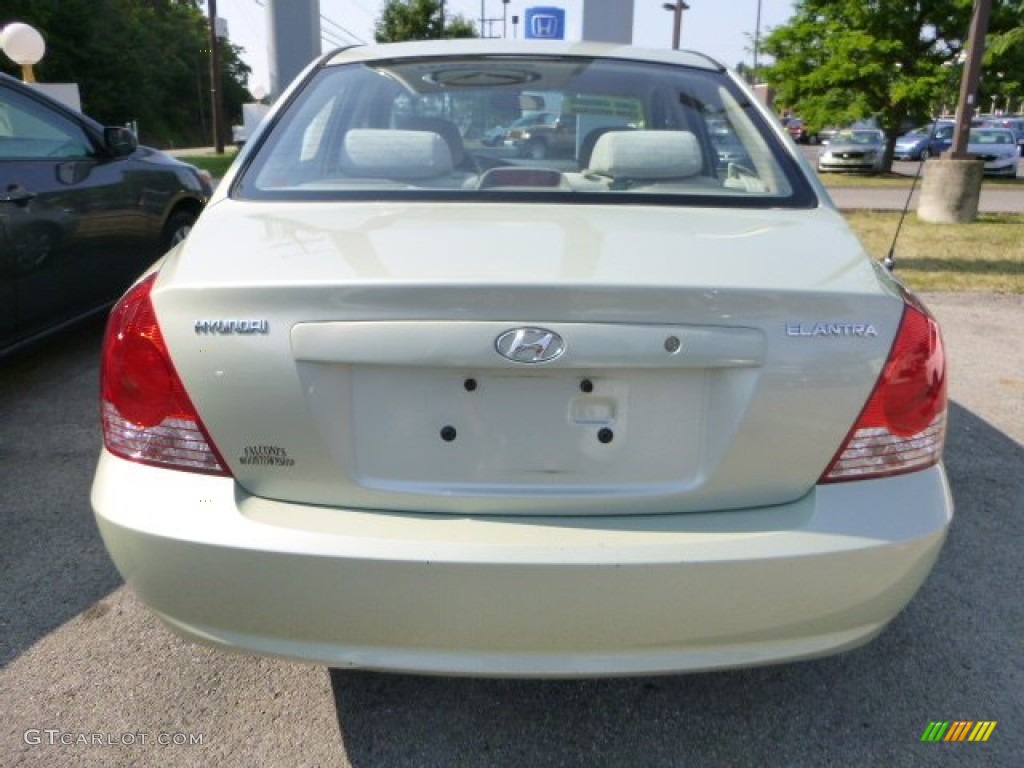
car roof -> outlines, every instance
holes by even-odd
[[[533,55],[548,56],[574,56],[607,58],[679,65],[720,72],[726,68],[711,57],[692,51],[676,51],[664,49],[648,49],[609,43],[546,41],[522,41],[473,38],[469,39],[420,41],[349,47],[330,54],[325,61],[326,66],[383,59],[488,55],[525,56]]]

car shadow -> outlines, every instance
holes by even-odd
[[[1004,723],[979,755],[987,764],[1014,764],[1024,748],[1019,692],[1024,685],[1019,642],[1024,630],[1024,607],[1019,597],[1022,572],[1020,521],[1024,508],[1024,447],[959,405],[951,404],[946,462],[957,508],[947,543],[929,580],[903,613],[874,641],[855,651],[824,659],[762,668],[648,678],[556,681],[480,680],[330,670],[338,722],[347,757],[353,767],[449,765],[496,766],[822,765],[829,764],[864,765],[956,764],[965,757],[920,740],[931,720],[996,720]]]
[[[5,666],[49,632],[88,609],[123,583],[104,549],[91,512],[89,492],[101,442],[99,424],[97,363],[105,320],[100,316],[3,361],[0,365],[0,514],[3,523],[0,579],[0,666]]]

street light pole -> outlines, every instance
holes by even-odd
[[[0,29],[0,47],[10,59],[21,66],[23,83],[36,83],[33,67],[44,57],[46,49],[45,41],[40,32],[30,25],[19,22],[14,22]]]
[[[663,3],[662,7],[666,10],[673,12],[674,16],[673,21],[673,29],[672,46],[673,50],[678,50],[680,46],[683,11],[687,10],[691,7],[683,0],[674,0],[674,3]]]

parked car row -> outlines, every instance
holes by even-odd
[[[212,191],[208,175],[157,150],[140,146],[127,128],[106,127],[13,78],[0,73],[0,355],[109,306],[156,256],[184,240]]]
[[[985,160],[985,174],[1015,177],[1018,162],[1024,149],[1024,133],[1018,135],[1011,126],[1016,125],[1012,120],[996,121],[984,119],[977,119],[972,122],[968,138],[967,152]],[[912,161],[926,160],[948,150],[952,145],[956,123],[948,119],[939,119],[933,123],[924,125],[898,138],[894,150],[894,159]],[[1024,119],[1018,123],[1024,129]]]
[[[966,151],[984,160],[984,172],[988,175],[1015,177],[1024,142],[1024,133],[1017,134],[1015,128],[1024,128],[1024,119],[1018,120],[1010,118],[997,120],[981,118],[973,120]],[[818,171],[852,171],[877,172],[882,169],[886,138],[882,130],[852,128],[834,131],[818,153]],[[898,137],[894,145],[893,159],[901,161],[922,161],[940,155],[952,146],[955,124],[951,119],[941,118],[931,123],[918,127]]]

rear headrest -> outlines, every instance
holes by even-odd
[[[702,155],[696,138],[693,133],[686,131],[666,131],[632,130],[605,133],[597,139],[589,165],[588,172],[618,179],[668,179],[689,177],[699,174],[702,168]]]
[[[367,178],[408,179],[424,179],[450,174],[453,168],[452,156],[447,143],[440,135],[434,132],[378,129],[351,129],[345,135],[342,151],[341,170],[348,175]]]
[[[590,166],[593,150],[598,139],[603,135],[609,132],[616,131],[632,130],[629,126],[621,125],[605,125],[591,130],[584,136],[580,144],[578,155],[578,166],[581,170],[585,170]]]
[[[444,118],[428,116],[405,117],[399,121],[397,127],[404,130],[421,131],[431,131],[440,135],[447,143],[452,156],[453,166],[458,167],[464,158],[465,150],[462,137],[457,126],[451,121]]]

